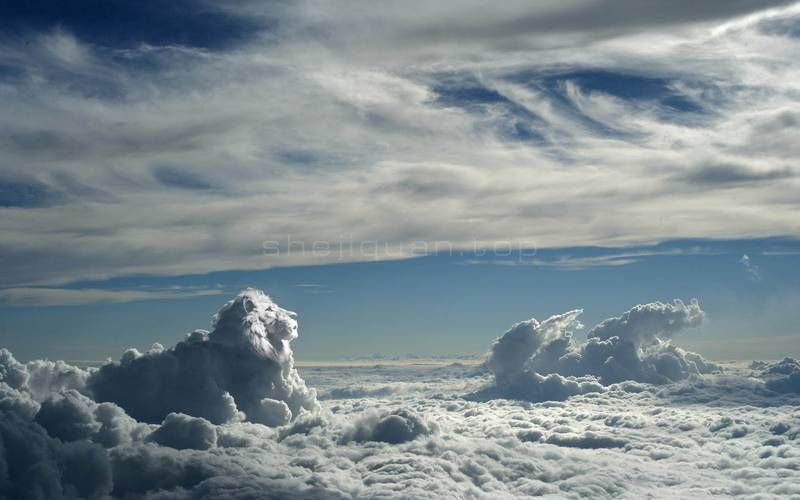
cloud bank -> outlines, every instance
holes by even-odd
[[[28,499],[121,498],[233,499],[455,498],[541,497],[572,498],[756,496],[787,497],[800,495],[800,457],[796,446],[800,428],[797,361],[755,362],[750,369],[730,368],[708,375],[693,355],[670,347],[666,339],[704,321],[697,302],[652,303],[638,306],[591,329],[587,342],[579,344],[571,338],[580,310],[517,324],[493,344],[489,375],[463,364],[432,367],[410,363],[392,367],[313,367],[307,373],[327,398],[317,403],[294,366],[290,342],[297,336],[296,317],[256,290],[245,290],[220,309],[211,332],[195,332],[169,350],[157,345],[146,354],[128,351],[119,362],[85,370],[60,361],[19,362],[6,349],[0,349],[0,498]],[[545,362],[579,371],[581,375],[536,372]],[[493,383],[491,398],[465,398],[463,393]],[[613,371],[590,354],[593,344],[603,345]],[[634,375],[619,384],[619,364]],[[659,361],[674,357],[685,372]]]

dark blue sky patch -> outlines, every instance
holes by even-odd
[[[660,99],[659,102],[662,106],[669,108],[673,110],[682,112],[699,113],[703,111],[703,108],[698,105],[697,103],[686,97],[681,95],[672,95]]]
[[[676,111],[691,112],[697,112],[702,109],[687,97],[675,92],[670,79],[658,77],[653,77],[599,70],[581,70],[547,77],[543,80],[549,88],[554,89],[562,82],[571,81],[578,85],[584,92],[602,92],[626,100],[643,100],[657,102]]]
[[[466,108],[477,105],[490,104],[510,104],[509,100],[498,92],[487,88],[473,80],[458,82],[449,81],[433,87],[433,90],[436,94],[436,99],[437,103],[445,106]]]
[[[51,189],[46,185],[34,180],[30,180],[4,178],[0,178],[0,207],[9,208],[28,208],[48,206],[58,202],[61,197],[59,193]]]
[[[192,190],[212,190],[214,186],[202,177],[179,167],[171,166],[162,166],[154,168],[152,172],[153,176],[158,182],[167,187],[174,188]]]
[[[547,127],[546,122],[539,116],[518,103],[495,90],[485,86],[472,77],[449,76],[441,79],[430,89],[436,94],[435,103],[442,106],[459,108],[476,115],[487,116],[489,106],[495,112],[502,110],[502,117],[497,123],[493,123],[492,127],[501,138],[513,141],[545,143],[547,139],[541,131]]]
[[[267,27],[271,22],[220,8],[217,3],[204,0],[28,0],[15,2],[4,2],[3,13],[0,19],[0,29],[7,34],[14,33],[21,35],[60,28],[71,32],[84,41],[111,47],[130,47],[145,43],[152,45],[179,45],[209,49],[223,49],[245,41]]]
[[[590,92],[598,91],[626,99],[640,99],[652,97],[663,90],[663,83],[658,79],[650,78],[599,70],[578,70],[544,77],[543,81],[550,89],[556,89],[562,82],[571,81],[577,84],[582,90]]]
[[[704,112],[703,106],[688,96],[681,93],[675,88],[675,80],[663,77],[654,77],[596,69],[573,69],[555,72],[545,72],[538,70],[530,70],[505,76],[508,81],[528,87],[545,94],[566,113],[582,123],[586,128],[598,135],[623,138],[630,134],[615,128],[613,124],[599,121],[582,113],[566,94],[566,83],[570,82],[578,86],[583,92],[590,93],[597,92],[613,96],[634,103],[649,103],[658,105],[663,112],[658,114],[660,119],[671,121],[687,113],[698,115]],[[704,95],[708,89],[703,85],[700,94]]]
[[[510,82],[523,85],[543,93],[566,114],[569,115],[593,133],[598,135],[616,137],[621,137],[625,135],[623,132],[590,117],[580,111],[565,94],[564,79],[560,79],[534,71],[528,71],[507,76],[506,79]]]
[[[435,94],[435,103],[447,107],[457,107],[473,112],[482,112],[486,106],[492,105],[505,107],[512,114],[532,120],[542,120],[537,115],[494,89],[490,89],[470,76],[451,76],[443,78],[430,87]]]

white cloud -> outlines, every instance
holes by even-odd
[[[607,319],[590,330],[585,343],[579,345],[572,339],[573,331],[584,326],[577,320],[583,310],[579,309],[553,316],[542,322],[533,319],[515,324],[509,331],[493,342],[486,365],[494,376],[494,385],[477,394],[478,397],[506,397],[531,401],[562,400],[574,395],[603,391],[604,387],[597,381],[607,384],[631,380],[656,384],[678,381],[693,375],[715,371],[719,368],[698,354],[684,351],[670,344],[669,340],[676,332],[701,325],[706,316],[695,299],[688,304],[676,299],[672,304],[657,302],[636,306],[620,316]]]
[[[343,437],[344,442],[354,441],[359,442],[373,441],[394,444],[404,443],[432,433],[436,429],[435,425],[425,421],[421,416],[412,411],[401,408],[388,413],[369,412],[358,419],[351,428],[346,431]]]
[[[771,390],[781,393],[793,393],[800,394],[800,362],[794,359],[787,357],[781,361],[767,364],[761,368],[761,377],[766,380],[766,387]]]
[[[108,363],[93,371],[86,381],[88,392],[98,401],[115,402],[138,420],[154,423],[160,422],[171,413],[185,413],[219,423],[245,419],[266,424],[281,425],[302,412],[313,410],[317,406],[315,390],[308,388],[296,372],[290,342],[297,337],[296,315],[278,306],[262,292],[249,288],[224,305],[214,317],[214,327],[211,333],[199,329],[173,347],[165,350],[160,344],[143,354],[133,349],[126,351],[118,363]],[[143,385],[142,379],[150,382]]]
[[[747,254],[743,254],[739,261],[742,265],[745,271],[749,276],[752,280],[759,281],[761,278],[760,272],[758,267],[752,263],[750,258]]]

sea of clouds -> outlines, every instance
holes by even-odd
[[[342,366],[296,367],[290,342],[298,336],[296,314],[279,307],[266,294],[249,288],[224,305],[214,317],[212,331],[196,330],[170,349],[157,344],[147,352],[127,350],[118,361],[86,369],[58,361],[18,362],[8,350],[0,349],[0,498],[281,498],[494,498],[540,496],[555,498],[684,498],[691,497],[800,498],[800,362],[792,360],[721,366],[671,344],[671,337],[701,324],[706,316],[697,301],[641,304],[590,329],[584,343],[573,338],[581,310],[516,323],[493,343],[483,363],[449,364],[402,363],[346,367]]]

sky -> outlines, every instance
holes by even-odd
[[[22,359],[102,360],[131,345],[145,350],[154,342],[172,344],[192,329],[208,327],[208,314],[245,286],[260,287],[298,315],[302,334],[293,347],[298,359],[419,355],[479,355],[514,322],[583,307],[588,327],[644,302],[699,299],[709,321],[674,340],[712,359],[777,358],[800,354],[800,319],[798,133],[800,126],[799,4],[779,1],[638,2],[585,0],[502,3],[489,9],[481,2],[279,2],[179,0],[166,9],[161,2],[105,2],[85,0],[66,4],[31,1],[5,7],[0,24],[0,278],[0,344]]]

